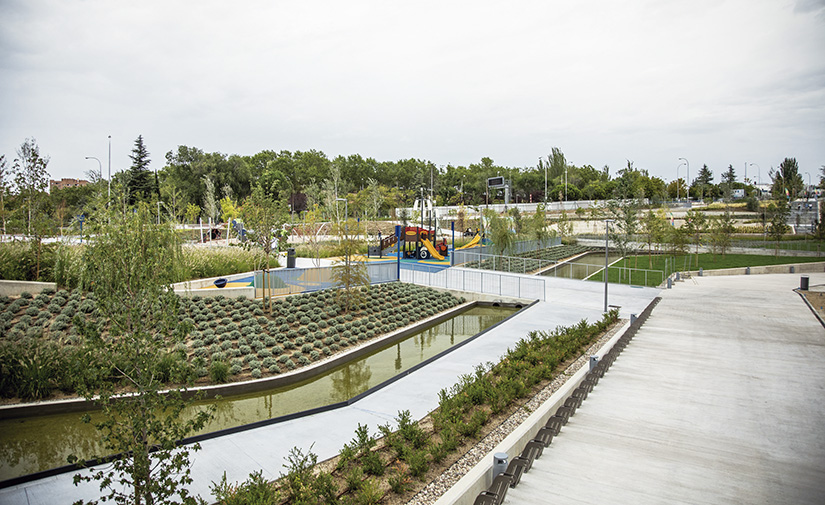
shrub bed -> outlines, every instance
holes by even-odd
[[[448,293],[413,285],[395,282],[373,286],[364,293],[364,302],[348,313],[339,305],[333,289],[301,294],[274,300],[271,314],[264,314],[262,302],[241,297],[232,299],[223,297],[179,299],[179,325],[189,330],[186,339],[169,348],[167,357],[163,357],[165,382],[177,384],[192,381],[199,385],[264,377],[289,371],[329,356],[347,346],[375,338],[399,326],[410,324],[453,307],[464,301]],[[93,296],[86,296],[78,290],[51,290],[34,297],[27,293],[17,298],[0,297],[0,398],[41,399],[58,392],[71,395],[90,381],[108,377],[111,364],[100,364],[83,344],[85,335],[100,335],[107,339],[106,321],[99,319]]]

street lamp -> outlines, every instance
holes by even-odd
[[[99,165],[99,178],[102,178],[102,165],[101,161],[97,158],[96,157],[86,156],[85,159],[93,159],[97,161]]]
[[[748,164],[751,166],[757,166],[758,172],[758,184],[762,185],[761,184],[761,169],[758,164],[752,163]]]
[[[107,202],[111,200],[111,134],[108,137],[109,142],[108,149],[108,198]]]
[[[345,203],[345,222],[348,218],[348,200],[344,198],[336,198],[336,201],[344,201]]]
[[[679,191],[680,187],[679,178],[679,168],[685,163],[680,163],[677,167],[677,177],[676,181],[677,193],[677,203],[679,200]]]
[[[604,277],[605,281],[604,290],[604,311],[606,314],[608,307],[608,247],[609,227],[610,223],[615,221],[612,219],[605,219],[605,262]]]
[[[810,193],[811,192],[812,182],[811,176],[810,172],[806,172],[807,176],[808,174],[809,182],[808,186],[806,189],[806,203],[809,199]]]
[[[680,157],[679,160],[683,160],[687,166],[686,187],[687,185],[687,199],[689,203],[690,201],[690,187],[689,166],[689,162],[686,158]]]

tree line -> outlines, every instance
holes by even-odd
[[[714,174],[705,164],[688,186],[684,178],[668,183],[629,162],[611,177],[610,168],[570,164],[559,147],[530,167],[503,167],[487,157],[466,166],[438,166],[430,161],[412,158],[395,161],[379,161],[359,154],[331,157],[320,151],[283,151],[265,150],[251,156],[231,155],[182,146],[165,154],[163,167],[152,170],[150,154],[142,136],[138,136],[131,151],[132,166],[115,174],[110,186],[99,171],[86,172],[90,185],[47,192],[49,156],[41,155],[35,139],[25,139],[9,168],[5,156],[0,156],[0,219],[4,233],[33,234],[58,234],[59,229],[95,212],[101,204],[127,206],[146,201],[154,206],[161,218],[176,222],[225,221],[259,186],[267,197],[284,202],[292,214],[318,209],[322,219],[340,219],[345,206],[351,216],[374,218],[393,215],[394,208],[410,206],[423,191],[439,205],[462,205],[473,206],[503,202],[504,190],[488,190],[486,179],[501,175],[509,185],[513,203],[531,202],[646,198],[654,203],[677,198],[710,199],[729,197],[735,189],[744,189],[748,195],[755,192],[753,186],[740,181],[732,165],[721,173],[720,182],[714,185]],[[796,159],[787,157],[770,175],[775,195],[801,196],[804,186]],[[105,187],[106,199],[100,200]]]

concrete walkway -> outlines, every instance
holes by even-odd
[[[546,300],[527,309],[465,346],[348,407],[296,420],[205,441],[200,452],[194,453],[192,469],[193,484],[189,489],[206,499],[211,498],[209,488],[211,483],[219,481],[225,472],[230,482],[244,480],[251,472],[262,470],[265,478],[274,479],[280,476],[289,450],[296,446],[306,451],[311,447],[321,460],[337,455],[343,444],[352,439],[358,424],[369,424],[371,433],[376,433],[378,425],[392,421],[400,410],[409,409],[414,418],[420,418],[437,407],[438,391],[453,385],[461,374],[470,373],[476,365],[490,361],[497,361],[507,348],[534,330],[550,330],[560,325],[572,325],[583,319],[594,321],[602,317],[604,284],[572,280],[548,278],[546,282]],[[70,503],[79,499],[94,499],[100,495],[96,483],[74,487],[70,473],[0,490],[0,504],[43,504]],[[641,312],[660,291],[656,289],[610,285],[610,304],[621,306],[622,317]]]
[[[663,292],[663,298],[646,323],[576,413],[504,502],[514,504],[583,503],[647,504],[674,503],[825,504],[825,330],[793,289],[799,286],[799,274],[692,278]],[[808,274],[812,285],[825,283],[825,274]]]

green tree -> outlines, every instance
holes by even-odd
[[[732,239],[735,229],[734,220],[729,208],[727,206],[722,215],[713,218],[710,224],[711,236],[711,243],[714,253],[721,253],[724,259],[728,248],[731,246]]]
[[[113,461],[112,466],[75,475],[75,484],[85,481],[99,481],[103,500],[124,504],[197,503],[185,487],[192,482],[189,467],[189,451],[200,449],[197,444],[191,448],[179,445],[180,440],[202,428],[212,415],[213,409],[201,409],[191,417],[182,413],[196,399],[185,400],[186,388],[176,388],[164,393],[170,362],[179,371],[176,380],[188,375],[184,357],[175,353],[174,346],[184,340],[191,326],[178,323],[179,299],[170,286],[180,266],[181,249],[171,225],[154,225],[149,205],[140,204],[135,213],[112,214],[109,222],[95,223],[95,239],[84,249],[82,281],[108,325],[102,333],[96,325],[84,324],[78,316],[75,320],[85,338],[89,351],[102,369],[109,369],[117,381],[105,380],[93,382],[83,393],[89,401],[94,400],[101,410],[94,423],[107,450],[124,455]],[[127,395],[118,389],[128,387]]]
[[[515,235],[511,229],[509,220],[501,217],[495,211],[488,210],[485,214],[489,224],[489,236],[493,244],[493,249],[495,253],[501,256],[510,251],[515,244]]]
[[[204,197],[204,202],[203,211],[212,224],[216,223],[219,211],[214,184],[210,177],[204,176],[203,183],[205,188]]]
[[[699,268],[699,249],[701,242],[702,234],[706,231],[707,221],[704,213],[692,209],[687,212],[685,220],[685,231],[692,240],[695,246],[696,263],[696,267]]]
[[[8,173],[5,155],[0,155],[0,221],[2,221],[2,232],[5,236],[6,232],[5,196],[7,192],[7,188],[8,180],[7,182]]]
[[[768,223],[766,231],[768,235],[776,242],[775,252],[775,256],[779,256],[779,246],[784,234],[788,232],[791,228],[787,225],[787,221],[790,214],[787,198],[779,197],[768,205],[767,210]]]
[[[696,179],[694,181],[694,186],[698,192],[700,200],[704,199],[708,195],[713,183],[713,173],[705,163],[701,169],[700,169]]]
[[[772,170],[768,173],[772,179],[772,195],[776,198],[783,195],[791,200],[795,200],[802,191],[804,184],[800,174],[798,164],[796,158],[785,158],[780,165],[778,170]]]
[[[332,280],[338,289],[336,293],[339,303],[347,313],[364,301],[370,286],[370,280],[365,262],[356,260],[355,256],[359,251],[361,243],[360,236],[361,236],[360,223],[348,218],[342,225],[336,227],[340,242],[341,259],[332,268]]]
[[[657,244],[663,241],[664,237],[666,222],[663,210],[659,212],[655,212],[651,210],[644,214],[641,220],[641,232],[648,247],[649,263],[649,268],[652,268],[652,250],[653,244]]]
[[[153,176],[148,167],[151,161],[143,140],[142,135],[139,135],[129,157],[133,161],[128,173],[127,180],[127,189],[130,205],[134,205],[137,201],[150,201],[155,194],[155,184]]]
[[[35,231],[34,225],[49,183],[49,175],[47,171],[47,166],[49,162],[49,156],[42,157],[35,139],[31,138],[26,140],[17,150],[17,156],[13,163],[12,172],[19,197],[24,201],[27,212],[26,227],[28,235],[32,236]]]
[[[543,204],[538,204],[536,211],[530,219],[529,222],[528,227],[530,235],[533,239],[540,243],[541,247],[545,248],[550,234],[547,229],[547,222],[545,208]]]
[[[614,221],[613,230],[611,235],[611,239],[621,255],[625,258],[634,248],[634,235],[636,234],[639,223],[639,217],[640,201],[636,199],[618,200],[613,199],[608,201],[605,207],[605,213],[606,217]]]
[[[573,226],[571,221],[567,214],[566,210],[563,209],[559,218],[555,223],[558,229],[558,233],[562,240],[563,241],[568,237],[572,235]]]
[[[226,224],[226,234],[227,244],[229,243],[232,227],[232,220],[239,216],[239,210],[229,195],[220,200],[220,210],[222,219]]]
[[[269,272],[270,258],[273,251],[277,252],[278,243],[276,239],[286,220],[286,210],[284,202],[272,199],[265,191],[261,185],[257,185],[241,207],[240,212],[248,236],[261,250],[263,259],[262,263],[264,288],[263,296],[266,303],[267,311],[271,313],[271,291],[267,294],[270,284]]]

